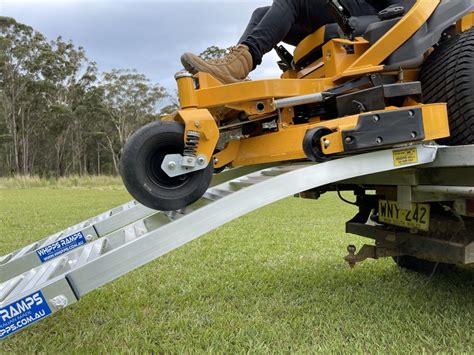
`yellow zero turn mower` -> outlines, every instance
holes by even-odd
[[[150,208],[167,211],[180,209],[198,200],[207,189],[214,174],[228,167],[301,160],[323,162],[343,156],[371,150],[436,140],[444,144],[474,144],[474,0],[405,0],[380,12],[378,16],[352,17],[339,0],[330,0],[327,6],[332,6],[335,23],[324,26],[303,40],[292,55],[282,47],[275,48],[283,61],[278,63],[284,72],[281,79],[252,81],[224,85],[207,73],[193,75],[180,71],[176,76],[181,108],[173,114],[138,130],[127,142],[122,152],[121,171],[125,185],[136,200]]]

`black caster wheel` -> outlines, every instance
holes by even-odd
[[[317,127],[307,131],[303,141],[303,149],[308,159],[314,162],[323,163],[332,160],[332,158],[324,154],[321,145],[321,138],[327,135],[332,133],[332,130],[325,127]]]
[[[199,200],[208,188],[213,174],[213,163],[209,164],[205,169],[174,177],[170,177],[160,168],[166,155],[171,154],[182,154],[184,147],[184,126],[174,121],[158,121],[148,124],[140,129],[128,140],[123,149],[121,161],[121,176],[128,191],[138,202],[150,208],[165,211],[170,211],[183,208]]]

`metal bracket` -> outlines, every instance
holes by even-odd
[[[346,152],[351,152],[364,149],[371,149],[388,145],[395,145],[410,142],[424,141],[425,137],[425,133],[423,119],[423,113],[421,108],[417,107],[416,108],[391,110],[360,115],[357,126],[352,129],[342,131],[344,150]]]
[[[187,174],[193,172],[205,169],[209,163],[204,155],[200,155],[196,158],[197,157],[191,157],[183,156],[180,154],[170,154],[166,155],[161,166],[162,170],[170,177],[175,177]]]

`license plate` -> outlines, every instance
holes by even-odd
[[[429,231],[430,223],[430,204],[413,204],[411,210],[402,209],[398,207],[397,202],[392,201],[380,200],[379,203],[379,221],[383,223],[410,228],[415,228],[424,231]]]

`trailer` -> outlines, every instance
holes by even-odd
[[[439,270],[449,268],[454,265],[474,265],[474,146],[460,146],[458,147],[439,147],[437,157],[432,163],[419,166],[415,168],[378,173],[341,181],[324,189],[303,193],[302,197],[316,198],[321,192],[332,191],[340,192],[345,190],[354,191],[356,198],[355,204],[360,208],[358,214],[346,224],[346,232],[375,240],[375,245],[366,245],[356,254],[355,246],[348,246],[348,255],[345,259],[352,266],[369,258],[377,259],[391,256],[399,266],[415,271],[433,273]],[[393,157],[404,160],[406,156]]]
[[[369,258],[393,257],[399,266],[418,271],[431,272],[455,265],[474,264],[474,146],[447,147],[428,143],[424,144],[410,144],[390,149],[349,156],[319,164],[304,161],[278,165],[267,164],[227,170],[214,176],[211,186],[200,200],[185,208],[175,211],[158,211],[145,207],[134,201],[92,218],[0,258],[0,340],[5,338],[77,302],[86,294],[188,243],[214,229],[257,209],[290,196],[314,199],[329,191],[334,191],[341,195],[342,191],[354,191],[355,197],[354,203],[359,209],[357,215],[346,224],[347,233],[372,238],[376,244],[364,246],[358,253],[354,246],[349,246],[345,259],[351,267]]]

